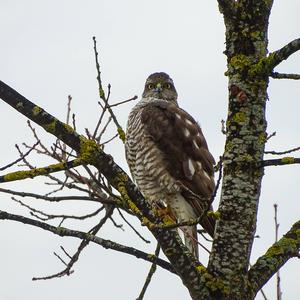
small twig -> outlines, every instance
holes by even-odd
[[[20,158],[19,158],[3,167],[0,168],[0,171],[2,171],[16,164],[21,161],[27,156],[31,153],[31,151],[35,149],[35,148],[39,143],[39,141],[37,142],[31,147],[30,148],[25,154],[22,153]],[[16,143],[15,147],[18,149],[19,149],[18,145]]]
[[[225,122],[222,118],[221,123],[221,131],[225,136],[227,133],[225,125]]]
[[[149,271],[142,289],[137,299],[135,300],[142,300],[144,297],[146,291],[156,270],[156,264],[154,261],[151,266]],[[161,245],[157,244],[154,256],[157,257],[159,256],[160,246]]]
[[[215,198],[217,193],[222,179],[223,171],[223,158],[221,155],[219,158],[219,161],[217,165],[216,166],[217,170],[218,168],[219,173],[217,182],[213,193],[211,197],[210,204],[207,210],[207,212],[210,208],[210,206],[213,202]]]
[[[101,141],[101,138],[105,132],[112,119],[112,117],[110,116],[107,121],[105,125],[104,124],[103,128],[97,137],[95,138],[98,143]]]
[[[105,114],[107,107],[103,107],[101,103],[99,101],[98,103],[102,108],[102,110],[96,126],[92,137],[94,139],[95,139],[99,142],[97,137],[96,139],[97,133],[101,124],[103,118]]]
[[[101,143],[102,146],[108,144],[109,143],[117,137],[118,137],[119,134],[115,134],[114,136],[105,141],[106,142]]]
[[[69,255],[69,253],[65,250],[63,246],[60,246],[61,249],[68,258],[71,259],[72,257],[73,256]]]
[[[71,215],[59,215],[49,214],[42,211],[34,208],[13,197],[12,196],[12,200],[20,204],[21,206],[25,207],[30,210],[30,214],[35,217],[41,220],[46,221],[52,220],[54,219],[58,219],[62,218],[64,220],[68,219],[83,220],[90,218],[95,216],[104,209],[104,206],[102,206],[93,212],[91,213],[79,216]],[[62,221],[60,224],[61,227],[62,223]]]
[[[123,228],[123,224],[119,224],[115,221],[113,217],[112,216],[109,218],[115,227],[122,230],[124,233],[125,230]]]
[[[284,73],[272,72],[270,76],[271,77],[275,79],[285,79],[300,80],[300,74],[293,74],[289,73],[291,74]]]
[[[274,132],[267,136],[266,141],[267,141],[273,137],[276,136],[276,131],[274,131]]]
[[[101,76],[100,65],[98,59],[98,55],[97,48],[96,39],[97,38],[93,37],[94,45],[94,49],[96,65],[97,73],[97,78],[99,89],[99,95],[102,100],[103,100],[104,104],[104,106],[100,105],[102,106],[102,108],[108,107],[107,108],[117,128],[120,139],[124,142],[125,142],[125,134],[115,115],[112,110],[109,106],[108,101],[110,94],[110,90],[111,86],[109,84],[108,87],[108,97],[105,97],[105,93],[102,86]]]
[[[59,181],[60,183],[60,187],[49,192],[45,194],[45,196],[49,196],[63,190],[67,183],[68,177],[67,175],[64,181]],[[45,183],[45,185],[52,185],[49,183]],[[54,179],[52,178],[51,178],[52,180]]]
[[[12,190],[1,188],[0,187],[0,192],[7,193],[13,195],[24,197],[30,197],[38,199],[40,199],[52,202],[69,201],[79,200],[82,201],[88,201],[99,202],[105,204],[117,204],[117,198],[115,202],[112,198],[107,198],[99,197],[99,195],[92,194],[90,197],[86,196],[63,196],[51,197],[43,195],[36,194],[34,193],[20,192]],[[87,189],[86,192],[88,192]]]
[[[73,112],[72,117],[72,123],[74,131],[76,131],[76,116]]]
[[[39,144],[42,149],[43,149],[46,154],[47,152],[50,157],[51,155],[51,154],[47,148],[41,141],[37,135],[35,128],[32,126],[30,120],[28,120],[27,123],[28,126],[32,132],[33,135],[36,140]]]
[[[264,299],[264,300],[268,300],[268,299],[264,291],[263,290],[262,288],[260,291],[260,292],[262,295]]]
[[[66,125],[67,123],[69,126],[70,116],[71,110],[71,106],[72,96],[70,95],[68,95],[67,111],[66,121]]]
[[[274,213],[275,231],[275,243],[279,242],[278,241],[278,235],[279,225],[277,215],[278,204],[274,204]],[[280,284],[281,279],[280,278],[280,272],[278,268],[278,271],[276,273],[276,286],[277,296],[277,300],[281,300],[282,298],[282,294]]]
[[[60,256],[60,255],[55,252],[52,253],[66,266],[67,266],[67,264]]]
[[[295,147],[297,148],[292,148],[292,149],[280,152],[274,151],[266,151],[263,153],[267,154],[278,155],[282,155],[286,154],[300,150],[300,147]]]
[[[135,96],[129,99],[122,101],[119,102],[114,104],[110,104],[108,107],[108,108],[112,108],[113,107],[118,106],[125,103],[138,99],[138,96],[135,95]]]
[[[64,270],[55,274],[47,276],[41,277],[33,277],[32,279],[33,281],[40,280],[45,280],[49,279],[58,278],[66,275],[68,276],[74,272],[74,271],[70,269],[72,268],[76,261],[78,261],[80,255],[83,249],[88,245],[90,241],[88,240],[82,240],[75,254],[74,254]],[[113,207],[110,207],[107,211],[105,215],[99,223],[93,228],[89,231],[89,234],[91,234],[95,235],[101,228],[112,213],[113,211]]]
[[[101,74],[99,60],[98,61],[98,56],[97,45],[96,38],[97,37],[93,36],[94,48],[95,59],[96,65],[97,74],[97,78],[99,89],[99,94],[100,98],[104,100],[104,103],[106,99],[105,97],[105,93],[102,86]],[[102,105],[101,103],[98,104]]]
[[[119,208],[117,210],[119,213],[121,217],[124,221],[135,233],[135,234],[145,242],[148,243],[150,243],[150,241],[146,239],[131,225],[126,219],[122,213]]]

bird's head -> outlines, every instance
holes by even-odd
[[[176,103],[177,97],[178,96],[176,90],[174,86],[173,80],[169,77],[169,75],[163,72],[159,72],[151,74],[148,78],[147,77],[143,94],[143,98],[151,97],[169,101],[174,102]]]

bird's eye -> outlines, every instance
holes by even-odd
[[[172,88],[172,85],[169,83],[165,83],[164,86],[165,88],[170,89]]]
[[[150,83],[149,85],[148,83],[148,89],[150,90],[154,88],[154,84]]]

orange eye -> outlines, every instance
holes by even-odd
[[[152,83],[148,84],[148,89],[150,90],[154,88],[154,84],[150,84]]]

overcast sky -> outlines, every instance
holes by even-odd
[[[226,119],[227,97],[226,61],[224,54],[224,25],[215,0],[162,1],[118,0],[79,1],[75,0],[47,1],[29,0],[25,1],[1,0],[0,19],[1,44],[0,51],[0,78],[22,94],[60,119],[65,120],[67,95],[71,94],[73,98],[72,107],[77,119],[77,130],[83,134],[85,128],[94,128],[100,113],[98,105],[96,74],[93,51],[92,36],[97,38],[104,85],[112,84],[111,101],[113,103],[141,94],[145,80],[149,74],[158,71],[166,71],[173,78],[178,92],[180,105],[194,116],[202,126],[211,151],[216,158],[223,154],[224,138],[220,130],[221,120]],[[48,281],[32,282],[31,277],[48,275],[62,270],[63,266],[53,254],[62,245],[72,253],[80,242],[70,238],[61,238],[35,228],[3,220],[0,224],[1,251],[0,264],[1,299],[9,300],[28,299],[35,300],[76,299],[135,299],[139,293],[150,265],[132,257],[103,249],[99,246],[91,245],[83,252],[72,276]],[[296,165],[285,167],[270,167],[265,172],[259,210],[257,233],[261,238],[255,241],[251,262],[264,253],[274,240],[273,203],[279,203],[280,236],[300,217],[299,187],[300,167]],[[278,132],[267,144],[266,149],[280,151],[300,146],[299,127],[299,108],[300,82],[271,80],[269,90],[270,100],[267,105],[268,133]],[[299,36],[299,20],[300,2],[293,0],[275,1],[270,21],[269,40],[269,51],[276,50]],[[0,116],[1,144],[0,167],[16,159],[18,154],[13,145],[34,141],[26,124],[26,119],[0,100]],[[145,296],[145,300],[162,299],[187,300],[190,296],[178,278],[162,270],[157,271]],[[299,262],[292,260],[281,270],[283,299],[299,299]],[[107,223],[101,232],[101,236],[151,252],[155,250],[155,243],[146,246],[127,226],[123,232]],[[18,190],[44,193],[50,189],[44,186],[45,179],[35,179],[1,186]],[[93,210],[93,205],[73,203],[72,207],[61,205],[46,205],[36,200],[27,203],[34,204],[48,211],[70,210],[79,215]],[[114,156],[117,163],[127,170],[122,143],[117,141],[106,150]],[[296,53],[277,69],[283,72],[300,72],[300,54]],[[11,201],[9,195],[1,194],[0,209],[15,213],[23,213],[23,209]],[[128,113],[135,103],[131,102],[114,110],[121,124],[125,127]],[[269,299],[274,299],[276,293],[273,280],[264,288]],[[73,228],[90,228],[95,220],[82,225],[73,222]],[[49,146],[55,140],[40,130],[41,135]],[[150,234],[140,227],[138,221],[130,219],[150,240]],[[107,138],[116,132],[112,125],[108,132]],[[36,167],[46,162],[35,160]]]

